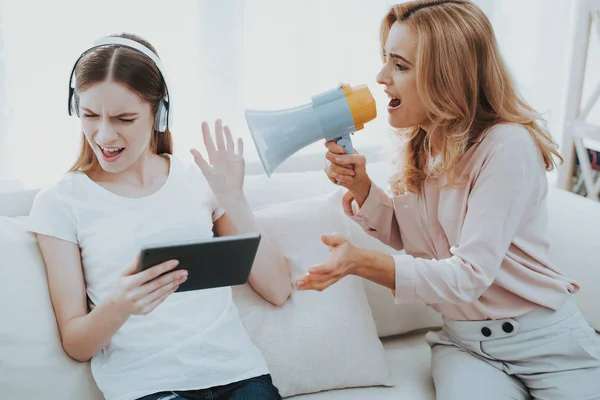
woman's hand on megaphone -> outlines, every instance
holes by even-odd
[[[236,151],[231,131],[228,126],[223,126],[222,121],[218,118],[215,123],[215,143],[213,141],[209,126],[205,120],[202,124],[202,131],[204,144],[208,155],[208,161],[205,160],[197,149],[191,149],[195,162],[201,170],[210,186],[214,194],[220,202],[231,199],[243,197],[243,185],[245,170],[245,162],[243,156],[243,143],[240,137],[237,142],[237,151]]]
[[[366,171],[366,157],[355,152],[355,154],[346,154],[345,149],[333,141],[328,141],[325,145],[328,150],[325,157],[328,161],[325,171],[329,179],[336,184],[345,187],[351,192],[359,207],[361,207],[369,193],[371,185],[371,180]]]

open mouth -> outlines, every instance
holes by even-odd
[[[117,158],[125,149],[125,147],[121,147],[105,148],[106,147],[99,146],[103,155],[105,159],[109,160],[113,160]]]
[[[396,98],[392,97],[388,105],[388,108],[393,109],[398,108],[402,103],[401,99]]]

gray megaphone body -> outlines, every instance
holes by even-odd
[[[373,120],[376,116],[376,104],[368,88],[364,85],[360,85],[353,88],[342,83],[338,88],[313,96],[310,103],[288,109],[268,111],[256,110],[245,110],[245,116],[253,140],[266,173],[270,177],[273,171],[284,161],[299,150],[313,143],[324,139],[327,141],[334,140],[346,149],[346,153],[353,153],[353,149],[350,134],[362,129],[365,123]]]

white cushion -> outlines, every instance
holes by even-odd
[[[390,371],[383,347],[378,337],[361,279],[350,275],[324,291],[294,291],[291,298],[284,306],[277,308],[264,301],[246,285],[234,288],[234,298],[239,309],[242,321],[252,339],[262,351],[268,363],[274,382],[284,397],[302,393],[316,392],[329,389],[360,386],[386,385],[390,383]],[[320,240],[321,235],[344,229],[343,214],[338,206],[341,196],[340,190],[327,195],[271,205],[256,212],[256,217],[265,233],[283,253],[290,263],[292,281],[298,279],[312,266],[326,261],[330,255],[328,249]]]
[[[600,332],[600,293],[598,289],[600,285],[600,204],[591,200],[560,189],[552,188],[548,195],[549,228],[552,244],[550,251],[551,259],[563,274],[576,280],[580,286],[580,291],[574,296],[578,306],[588,322],[596,331]]]
[[[47,286],[45,266],[35,238],[32,234],[26,231],[26,223],[21,219],[0,217],[0,252],[2,259],[0,266],[0,355],[0,387],[2,391],[2,398],[26,400],[49,399],[55,400],[70,399],[103,399],[95,384],[90,371],[89,363],[80,363],[70,358],[63,350]]]
[[[430,370],[431,364],[431,355],[430,350],[424,339],[424,334],[419,333],[386,338],[383,343],[392,368],[394,387],[380,387],[356,388],[296,396],[292,397],[293,400],[388,400],[394,399],[419,400],[435,400],[435,392]]]
[[[330,193],[335,187],[327,178],[323,171],[309,171],[300,173],[275,173],[270,178],[265,175],[250,176],[246,178],[245,187],[245,192],[248,199],[253,208],[258,209],[273,204]],[[422,303],[399,305],[394,303],[391,291],[367,280],[363,281],[379,337],[383,337],[423,329],[441,326],[441,315]],[[365,233],[356,223],[344,215],[344,232],[358,246],[390,254],[399,253]],[[390,163],[383,161],[367,164],[369,176],[378,186],[386,188],[392,171]],[[341,200],[334,205],[342,213]]]

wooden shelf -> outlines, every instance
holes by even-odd
[[[600,126],[585,122],[594,105],[600,100],[600,82],[597,83],[587,104],[582,104],[582,96],[591,34],[600,36],[600,0],[574,0],[573,5],[573,13],[570,23],[574,30],[571,39],[571,52],[565,118],[561,151],[564,161],[558,173],[558,187],[572,192],[574,180],[575,164],[579,160],[580,171],[588,198],[600,201],[600,178],[596,178],[596,173],[592,169],[584,141],[589,140],[600,142]]]
[[[573,121],[570,126],[571,133],[574,138],[588,139],[600,142],[600,125],[591,124],[584,121]]]

